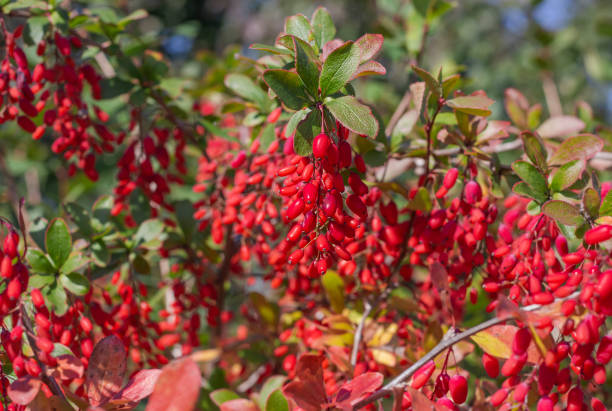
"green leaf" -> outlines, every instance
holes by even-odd
[[[512,122],[522,129],[527,128],[527,112],[529,108],[528,100],[516,89],[508,88],[504,94],[505,97],[504,102],[506,111]]]
[[[548,188],[546,179],[534,165],[525,161],[519,160],[512,163],[512,168],[519,178],[529,185],[529,186],[539,194],[546,196],[548,195]]]
[[[341,276],[334,271],[328,270],[321,279],[323,287],[332,309],[337,313],[341,313],[344,308],[345,300],[345,286],[344,281]]]
[[[549,217],[554,219],[563,225],[576,226],[582,224],[584,220],[577,208],[571,204],[560,200],[552,200],[545,203],[542,207],[542,212]]]
[[[255,307],[261,318],[264,322],[271,326],[275,326],[277,324],[279,315],[279,308],[277,305],[270,302],[261,294],[256,292],[249,293],[249,298],[254,307]]]
[[[80,252],[73,252],[60,268],[60,272],[65,273],[69,273],[77,270],[87,263],[88,259],[83,256]]]
[[[407,206],[410,210],[419,211],[430,211],[432,208],[432,202],[428,191],[424,187],[420,187],[414,197],[408,202]]]
[[[548,196],[544,194],[537,192],[526,183],[522,181],[520,181],[513,186],[512,189],[513,192],[518,195],[521,196],[534,199],[541,203],[547,200]]]
[[[111,196],[106,195],[99,198],[94,204],[92,208],[91,218],[91,222],[92,228],[98,232],[104,231],[110,226],[109,222],[111,218],[110,212],[113,206],[113,200]]]
[[[530,129],[536,129],[539,124],[540,124],[540,120],[542,111],[542,107],[540,104],[536,104],[529,108],[527,115],[527,124]]]
[[[267,84],[287,107],[293,110],[299,110],[308,105],[310,101],[303,83],[298,74],[291,71],[280,69],[271,69],[265,71],[263,75],[264,80]]]
[[[312,152],[312,144],[314,137],[321,132],[321,117],[318,111],[311,111],[306,117],[305,119],[298,124],[294,138],[294,149],[295,153],[301,156],[309,156]]]
[[[375,137],[378,131],[378,123],[370,108],[362,104],[354,96],[344,96],[339,98],[331,100],[325,102],[325,105],[336,119],[344,126],[355,133]]]
[[[601,202],[600,196],[598,192],[593,187],[589,187],[584,191],[582,200],[583,208],[592,220],[596,220],[599,216],[599,209]]]
[[[163,222],[157,219],[150,219],[143,222],[139,227],[137,231],[134,236],[134,240],[136,245],[147,247],[153,242],[163,241],[163,236],[164,226]]]
[[[45,301],[51,304],[53,313],[59,316],[64,315],[68,310],[67,295],[63,286],[61,286],[56,282],[51,286],[43,289],[45,296]]]
[[[602,150],[604,145],[603,140],[596,136],[591,134],[582,134],[564,140],[552,157],[551,157],[548,164],[555,165],[562,165],[572,160],[580,159],[587,160],[591,158],[596,154]]]
[[[215,137],[219,137],[227,141],[239,142],[237,138],[228,134],[225,130],[217,126],[212,122],[202,118],[199,121],[202,126],[210,133]]]
[[[495,101],[485,96],[476,95],[474,96],[462,96],[447,100],[446,105],[456,110],[467,114],[479,116],[487,116],[491,114],[491,111],[488,107]]]
[[[547,170],[547,164],[546,160],[547,156],[546,150],[540,138],[535,134],[529,131],[525,131],[520,135],[523,142],[524,149],[528,157],[535,166],[541,171],[546,172]]]
[[[286,380],[287,378],[281,375],[275,375],[268,378],[264,383],[259,393],[258,399],[258,403],[261,409],[265,409],[266,402],[271,393],[281,388]]]
[[[319,69],[316,63],[316,56],[311,46],[302,40],[294,36],[295,62],[296,71],[312,97],[316,98],[318,95]]]
[[[306,17],[302,14],[298,14],[293,16],[288,17],[285,22],[285,27],[284,31],[288,34],[293,35],[307,42],[309,41],[312,29],[310,23]]]
[[[248,77],[242,74],[230,74],[225,77],[225,86],[241,97],[256,104],[262,111],[267,112],[271,111],[272,102],[264,91],[259,87]]]
[[[365,34],[355,41],[355,45],[359,48],[360,52],[360,64],[365,62],[375,57],[381,49],[384,41],[383,35],[379,34],[372,34],[368,33]]]
[[[77,273],[71,273],[67,275],[63,274],[59,277],[61,283],[67,290],[76,295],[83,295],[87,294],[90,288],[90,284],[87,278],[81,274]]]
[[[299,123],[306,118],[307,115],[311,112],[311,108],[307,107],[294,113],[289,120],[286,127],[285,132],[287,136],[291,136],[295,131]]]
[[[318,7],[315,11],[311,19],[312,29],[315,41],[319,48],[321,48],[328,42],[334,39],[336,31],[332,18],[326,8],[322,7]]]
[[[218,389],[210,393],[210,397],[217,406],[219,406],[225,402],[235,399],[241,398],[240,396],[234,392],[225,388],[221,388],[223,389]]]
[[[436,98],[440,98],[443,92],[441,84],[427,71],[415,65],[411,65],[412,69],[426,84],[430,91]]]
[[[354,45],[354,43],[349,41],[331,52],[323,64],[319,80],[319,87],[323,97],[330,95],[340,90],[352,76],[359,66],[360,52],[359,48]]]
[[[275,129],[275,125],[269,122],[263,129],[260,135],[260,146],[263,151],[267,150],[270,145],[276,138]]]
[[[29,279],[28,286],[31,288],[36,288],[41,289],[54,283],[55,281],[55,275],[51,274],[38,274],[36,275],[31,275]]]
[[[42,274],[53,274],[57,271],[49,260],[46,254],[41,251],[41,250],[29,248],[27,254],[26,259],[29,265],[34,272]]]
[[[583,172],[585,168],[586,164],[584,160],[574,160],[565,164],[557,170],[557,171],[553,176],[551,183],[551,190],[555,192],[561,191],[571,186],[579,179]]]
[[[68,203],[64,205],[66,210],[70,216],[70,218],[78,228],[80,233],[84,237],[88,237],[93,236],[94,232],[91,226],[90,221],[91,217],[86,209],[75,203]]]
[[[70,233],[66,224],[62,218],[56,218],[51,221],[47,229],[45,237],[45,247],[55,267],[60,268],[70,255],[72,248],[72,241]]]
[[[289,407],[288,402],[280,390],[275,390],[277,391],[272,392],[269,397],[266,403],[265,411],[289,411]]]
[[[27,35],[32,44],[35,45],[39,44],[43,37],[50,24],[49,20],[47,16],[32,16],[27,19],[26,29],[24,32],[24,36]]]
[[[526,209],[528,213],[528,214],[533,216],[535,215],[539,215],[541,212],[541,207],[536,201],[532,200],[527,205]]]
[[[253,43],[249,48],[251,49],[269,52],[274,54],[285,55],[290,55],[292,54],[289,50],[282,48],[270,45],[263,44],[257,43]]]
[[[599,215],[602,216],[608,216],[612,215],[612,190],[611,190],[606,193],[606,194],[603,200],[599,209]]]

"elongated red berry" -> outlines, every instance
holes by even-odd
[[[444,177],[443,181],[443,185],[446,189],[450,189],[454,186],[457,179],[459,173],[457,168],[452,168],[450,169],[449,169]]]
[[[606,225],[602,225],[589,229],[584,235],[584,240],[586,244],[592,245],[600,243],[608,240],[612,238],[612,226]]]
[[[330,138],[325,133],[321,133],[314,138],[313,145],[313,154],[315,158],[321,158],[325,156],[331,143]]]
[[[482,358],[483,366],[487,374],[492,378],[497,378],[499,374],[499,363],[498,359],[486,353],[484,353]]]
[[[466,378],[460,375],[454,375],[449,382],[449,388],[453,401],[458,404],[465,402],[467,395],[468,391],[468,387]]]
[[[413,376],[411,386],[416,389],[422,388],[427,382],[433,373],[435,369],[435,364],[433,360],[431,360],[417,370]]]

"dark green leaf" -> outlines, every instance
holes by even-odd
[[[109,226],[109,221],[111,217],[110,212],[113,206],[113,201],[112,197],[107,195],[99,198],[94,204],[92,208],[91,218],[91,222],[92,228],[98,232],[105,231]]]
[[[132,82],[116,77],[112,78],[105,78],[100,81],[101,93],[102,99],[109,99],[125,94],[129,92],[133,89],[134,85]]]
[[[330,14],[325,7],[318,7],[315,11],[311,19],[312,29],[315,41],[319,48],[322,48],[324,44],[333,39],[336,33],[336,29]]]
[[[587,160],[591,158],[596,154],[602,150],[604,143],[599,137],[591,134],[583,134],[565,139],[551,158],[548,164],[555,165],[562,165],[572,160],[579,159]]]
[[[312,97],[316,98],[318,95],[319,69],[317,66],[315,53],[310,45],[297,37],[294,37],[295,63],[296,70],[303,83]]]
[[[577,208],[571,204],[560,200],[551,200],[542,205],[542,212],[549,217],[554,219],[562,224],[570,226],[576,226],[582,224],[584,220]]]
[[[70,233],[66,224],[61,218],[56,218],[51,221],[47,229],[45,237],[45,248],[52,261],[57,268],[61,267],[71,253],[72,247],[72,241]]]
[[[599,216],[599,209],[601,202],[600,196],[598,192],[594,188],[590,187],[584,191],[582,201],[584,209],[591,219],[596,220]]]
[[[71,219],[78,228],[81,235],[86,238],[92,236],[94,233],[90,223],[90,217],[88,212],[86,209],[75,203],[68,203],[64,206]]]
[[[287,136],[291,136],[295,131],[299,123],[306,118],[306,117],[311,111],[311,109],[307,107],[296,112],[292,115],[288,122],[286,127],[285,132]]]
[[[86,295],[90,288],[89,280],[81,274],[75,273],[71,273],[66,275],[64,273],[60,277],[60,282],[67,290],[76,295]]]
[[[164,236],[163,237],[164,226],[163,222],[157,219],[150,219],[143,222],[139,227],[137,231],[134,236],[134,240],[136,245],[145,246],[154,241],[162,241]]]
[[[303,14],[298,14],[293,16],[288,17],[285,22],[285,33],[295,36],[307,42],[310,40],[312,28],[309,21]]]
[[[225,77],[225,86],[241,97],[256,104],[263,112],[269,112],[271,108],[272,103],[265,92],[259,87],[248,77],[242,74],[230,74]]]
[[[427,71],[415,65],[411,65],[413,70],[426,84],[430,91],[436,98],[440,98],[443,92],[441,84]]]
[[[334,271],[328,270],[326,274],[324,274],[321,280],[324,289],[328,300],[330,303],[332,310],[337,313],[341,313],[344,308],[345,301],[344,299],[345,291],[345,287],[344,282],[341,276]]]
[[[554,192],[558,192],[563,190],[571,186],[579,179],[582,174],[584,170],[586,165],[584,160],[574,160],[565,164],[557,170],[557,171],[553,176],[551,183],[551,188]]]
[[[26,28],[24,31],[24,35],[30,40],[31,44],[35,45],[39,44],[43,37],[50,24],[49,20],[47,16],[32,16],[27,19],[27,23]]]
[[[521,133],[521,137],[525,151],[528,157],[537,168],[542,171],[547,172],[547,165],[546,161],[547,155],[546,150],[540,138],[535,134],[526,130],[525,132]]]
[[[287,107],[293,110],[299,110],[306,106],[311,102],[306,92],[305,86],[297,73],[291,71],[279,69],[271,69],[265,71],[263,75],[264,80],[267,84]]]
[[[546,179],[534,165],[525,161],[519,160],[512,163],[512,168],[519,178],[529,185],[538,195],[542,195],[547,196],[548,192],[547,182]]]
[[[289,407],[287,399],[285,398],[280,389],[272,392],[266,402],[265,411],[289,411]]]
[[[26,259],[29,265],[34,272],[44,274],[53,274],[57,272],[57,271],[49,260],[46,254],[41,251],[37,249],[29,248],[27,254]]]
[[[359,66],[360,52],[359,48],[354,45],[354,43],[349,41],[336,49],[328,56],[323,65],[319,80],[319,87],[323,97],[330,95],[340,90],[352,76]]]
[[[491,111],[488,107],[495,102],[487,97],[479,95],[474,96],[463,96],[452,99],[446,101],[446,105],[456,110],[467,114],[479,116],[487,116],[491,114]]]
[[[354,96],[345,96],[328,101],[326,101],[325,105],[336,119],[344,126],[355,133],[375,137],[378,132],[378,123],[373,114],[370,108],[362,104]]]

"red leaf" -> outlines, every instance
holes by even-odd
[[[42,384],[41,379],[27,375],[14,381],[10,385],[7,390],[7,394],[13,403],[21,405],[26,405],[33,401],[40,389]]]
[[[86,374],[85,388],[91,405],[95,406],[103,404],[112,398],[116,393],[120,391],[123,384],[123,379],[125,374],[127,354],[124,346],[121,340],[116,336],[112,335],[104,338],[97,343],[90,358]]]
[[[322,407],[322,405],[327,403],[327,398],[324,385],[322,365],[323,357],[316,355],[311,355],[307,354],[301,356],[296,367],[296,379],[283,387],[283,392],[285,396],[294,401],[300,407],[307,411],[319,411]]]
[[[231,400],[225,402],[220,405],[220,411],[259,411],[258,407],[251,401],[243,398]]]
[[[355,41],[355,45],[359,46],[360,52],[360,63],[363,63],[375,57],[381,49],[384,41],[383,35],[379,34],[371,34],[367,33],[369,34],[365,34]]]
[[[435,403],[430,400],[423,394],[420,391],[408,386],[406,390],[410,395],[412,402],[412,409],[422,411],[449,411],[446,407]]]
[[[114,399],[124,400],[131,402],[138,402],[144,398],[148,397],[152,393],[156,383],[162,371],[159,369],[148,369],[144,370],[141,370],[134,374],[127,384],[119,393],[115,395]]]
[[[73,355],[65,354],[57,357],[57,365],[52,373],[52,377],[61,379],[68,380],[79,378],[83,376],[85,368],[81,360]]]
[[[174,361],[163,367],[155,385],[154,390],[148,402],[146,411],[188,411],[194,409],[199,395],[201,384],[201,376],[199,366],[189,357],[185,357],[178,360]]]
[[[340,387],[336,395],[336,402],[335,406],[343,410],[352,410],[353,405],[365,396],[379,388],[382,384],[384,378],[382,374],[377,372],[368,372],[357,377],[352,380],[347,382]]]
[[[588,160],[603,149],[604,143],[602,139],[592,134],[582,134],[565,139],[557,150],[549,160],[549,165],[562,165],[572,160],[579,159],[583,159]]]
[[[376,61],[369,61],[364,63],[359,66],[357,70],[352,76],[349,81],[359,77],[370,75],[386,75],[386,70],[384,66]]]

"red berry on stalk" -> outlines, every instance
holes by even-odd
[[[329,147],[331,143],[329,136],[324,133],[320,133],[320,134],[316,136],[313,142],[313,154],[315,158],[323,158],[327,153]]]
[[[464,403],[467,397],[468,389],[467,382],[466,378],[460,375],[454,375],[449,382],[449,388],[453,401],[458,404]]]

